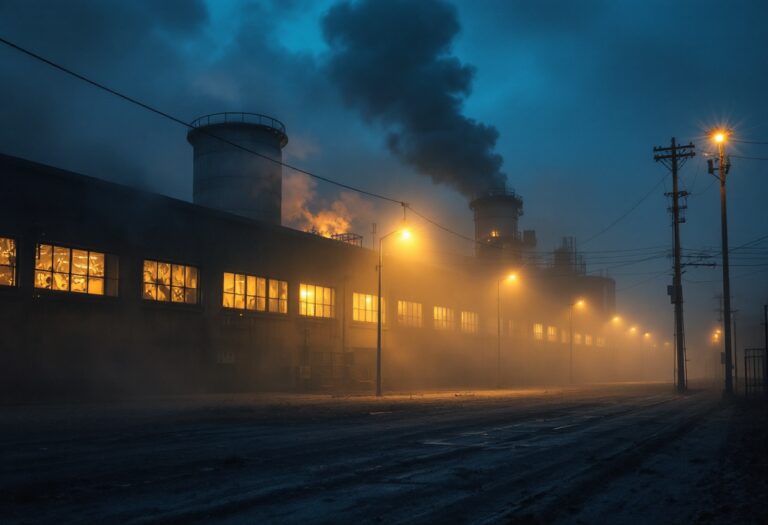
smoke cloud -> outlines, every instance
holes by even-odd
[[[437,183],[449,185],[469,197],[485,191],[505,187],[506,175],[500,171],[504,159],[493,151],[499,134],[495,128],[462,115],[462,102],[470,93],[474,70],[450,54],[452,41],[460,29],[456,8],[440,0],[392,0],[388,1],[364,0],[356,3],[342,2],[330,9],[323,21],[324,36],[331,48],[328,69],[331,77],[340,90],[346,103],[360,112],[368,120],[382,123],[389,128],[387,144],[392,153]]]
[[[336,234],[350,232],[356,219],[372,214],[371,205],[368,201],[364,201],[358,194],[347,191],[341,192],[336,200],[324,207],[325,203],[317,196],[316,183],[306,175],[299,173],[283,174],[283,204],[282,209],[283,223],[302,230],[315,233],[327,237]],[[312,205],[324,208],[315,212],[311,209]]]

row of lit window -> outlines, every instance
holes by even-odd
[[[602,348],[605,344],[605,341],[603,337],[598,336],[593,339],[593,336],[589,334],[582,334],[578,332],[574,332],[573,337],[573,343],[579,345],[583,344],[589,346],[594,345]],[[533,323],[533,339],[544,341],[544,325],[541,323]],[[558,330],[555,326],[547,326],[546,339],[549,342],[556,343],[558,340],[557,334]],[[569,331],[562,329],[560,331],[560,343],[569,343]]]

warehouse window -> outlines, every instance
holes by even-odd
[[[95,295],[117,295],[117,258],[103,253],[47,244],[38,244],[36,248],[34,284],[35,288]]]
[[[398,322],[400,325],[412,327],[422,327],[422,304],[415,302],[398,300],[398,309],[397,313],[398,317]]]
[[[548,326],[547,329],[547,338],[548,342],[557,342],[557,330],[555,326]]]
[[[453,309],[447,307],[437,306],[433,306],[433,312],[434,328],[440,330],[449,330],[454,328],[454,314]]]
[[[223,277],[223,286],[222,305],[226,308],[241,309],[245,310],[286,314],[287,308],[288,282],[245,274],[224,272]]]
[[[303,316],[325,318],[333,318],[335,315],[335,290],[332,288],[301,283],[300,286],[300,292],[299,313]]]
[[[573,334],[573,340],[574,344],[579,345],[582,343],[582,335],[579,333],[577,332]]]
[[[592,335],[585,335],[584,337],[584,341],[585,345],[591,346],[593,344],[593,340]]]
[[[358,293],[353,293],[353,306],[352,310],[353,316],[353,321],[371,323],[377,323],[378,299],[377,295]],[[385,301],[382,297],[382,323],[386,322],[386,310]]]
[[[462,332],[467,333],[475,334],[478,332],[479,324],[479,317],[477,313],[468,311],[462,311],[460,319],[461,323],[460,327]]]
[[[194,304],[199,302],[198,288],[199,271],[196,267],[152,260],[144,260],[143,269],[143,299],[155,301]]]
[[[14,240],[10,238],[0,237],[0,286],[16,286],[16,244]]]
[[[597,336],[595,340],[595,343],[597,347],[604,347],[605,345],[605,341],[604,337]]]
[[[544,333],[543,328],[543,324],[539,323],[534,323],[533,326],[533,335],[535,340],[543,340]]]

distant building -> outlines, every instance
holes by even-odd
[[[359,237],[331,239],[279,226],[280,181],[269,161],[217,143],[207,133],[244,141],[268,156],[277,158],[287,138],[283,125],[242,113],[204,120],[189,136],[195,147],[195,199],[205,205],[168,198],[8,156],[0,156],[0,388],[4,396],[97,395],[149,392],[154,393],[315,389],[371,390],[374,377],[377,309],[376,253],[360,246]],[[521,266],[524,258],[502,256],[507,246],[500,243],[497,257],[485,246],[476,257],[452,257],[435,266],[406,257],[384,257],[384,389],[493,386],[499,373],[498,332],[501,327],[501,375],[506,384],[559,383],[567,375],[568,309],[573,297],[585,298],[591,308],[578,319],[579,346],[606,347],[603,324],[614,309],[614,284],[611,279],[588,276],[560,267]],[[492,245],[495,227],[516,254],[536,240],[519,236],[502,213],[496,225],[487,213],[477,240]],[[525,276],[516,292],[499,281],[513,267]],[[227,167],[218,173],[213,159]]]

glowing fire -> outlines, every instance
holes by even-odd
[[[333,202],[325,209],[315,212],[310,209],[310,204],[318,202],[315,182],[305,175],[301,174],[290,174],[283,177],[283,224],[327,237],[336,234],[349,232],[354,218],[367,211],[370,205],[355,193],[349,192],[341,192],[338,199]]]

